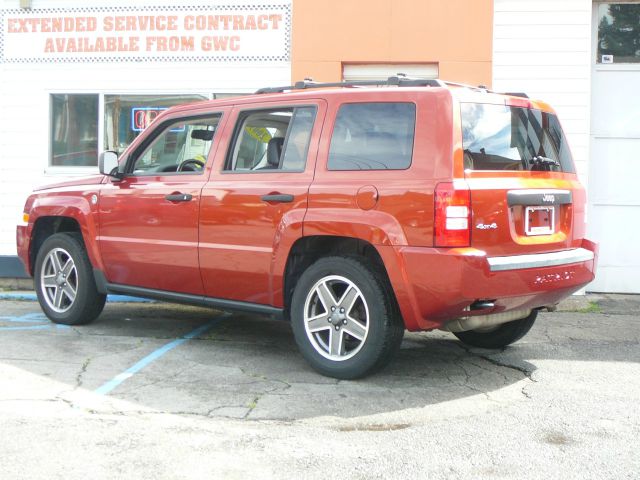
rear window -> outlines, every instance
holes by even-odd
[[[501,105],[469,103],[461,103],[464,158],[464,169],[469,170],[508,170],[549,171],[575,173],[573,163],[567,141],[556,116],[539,110]]]
[[[416,109],[414,103],[359,103],[342,105],[337,115],[329,153],[328,170],[394,170],[407,169],[411,163],[414,137]]]

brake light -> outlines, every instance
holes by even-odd
[[[530,109],[532,106],[531,100],[527,98],[511,97],[507,97],[505,100],[505,105],[512,107],[517,107]]]
[[[459,184],[456,189],[453,183],[447,182],[437,184],[435,192],[435,201],[434,242],[436,247],[463,247],[470,246],[471,220],[471,201],[469,187],[460,188]]]

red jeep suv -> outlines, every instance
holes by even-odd
[[[288,87],[263,89],[251,96],[169,108],[118,157],[109,151],[100,157],[100,175],[41,188],[28,198],[17,234],[18,252],[33,280],[42,309],[53,322],[77,325],[93,321],[102,311],[108,292],[271,315],[289,320],[302,355],[318,372],[338,378],[358,378],[385,365],[400,345],[404,331],[447,329],[468,345],[498,349],[518,340],[530,329],[540,309],[549,308],[593,280],[596,266],[596,245],[585,239],[585,192],[576,175],[569,148],[558,119],[549,105],[528,98],[438,81],[391,77],[385,82],[318,84],[307,81]]]

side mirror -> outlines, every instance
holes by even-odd
[[[100,154],[98,161],[99,170],[101,174],[110,176],[118,179],[122,179],[122,174],[119,170],[118,159],[117,153],[113,151],[105,151]]]

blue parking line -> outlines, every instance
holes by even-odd
[[[54,328],[62,329],[71,328],[66,325],[58,325],[51,323],[45,315],[41,312],[34,312],[18,316],[0,316],[0,322],[8,322],[14,324],[19,324],[19,326],[0,326],[0,331],[13,331],[36,330],[44,330]],[[24,325],[26,324],[38,324],[36,325]]]
[[[0,327],[0,331],[13,331],[36,330],[41,330],[53,328],[62,329],[67,329],[71,327],[64,325],[52,325],[48,324],[46,325],[40,325],[20,327]]]
[[[113,294],[107,296],[107,301],[113,303],[154,303],[157,301],[155,300],[125,295],[117,295]],[[37,295],[34,293],[25,293],[3,292],[0,295],[0,300],[9,300],[32,301],[37,301]]]
[[[41,312],[35,312],[31,313],[25,314],[19,317],[11,316],[0,316],[0,321],[4,320],[17,323],[36,323],[49,322],[48,318]]]
[[[171,350],[181,345],[189,340],[197,337],[217,325],[230,315],[224,314],[203,325],[183,336],[161,347],[145,357],[126,370],[107,382],[93,392],[102,395],[106,395],[126,380]]]

